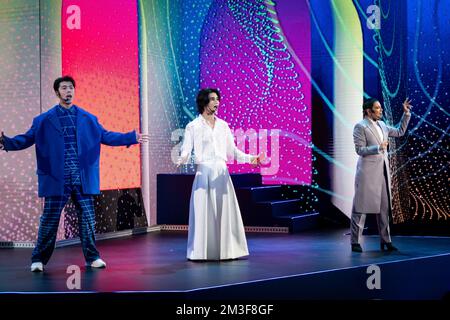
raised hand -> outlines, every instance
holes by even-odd
[[[408,100],[408,99],[407,97],[403,103],[403,107],[404,113],[409,113],[411,108],[412,107],[414,107],[410,104],[412,100]]]

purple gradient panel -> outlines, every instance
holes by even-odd
[[[311,184],[312,176],[311,125],[311,84],[296,61],[295,56],[301,60],[308,73],[311,65],[310,19],[307,4],[303,1],[281,1],[275,7],[237,1],[214,1],[203,25],[200,58],[200,87],[218,87],[222,94],[222,103],[217,114],[239,133],[246,132],[252,138],[243,146],[237,136],[238,147],[253,154],[267,150],[267,162],[262,169],[254,168],[247,164],[229,164],[230,173],[262,172],[264,184]],[[270,13],[276,10],[277,15]],[[269,139],[264,139],[266,133]]]

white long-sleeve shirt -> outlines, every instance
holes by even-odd
[[[203,116],[200,115],[186,126],[183,143],[181,149],[181,163],[186,163],[191,155],[192,151],[194,151],[195,159],[195,164],[213,161],[220,159],[227,162],[230,159],[235,159],[240,163],[250,163],[253,156],[244,153],[236,147],[232,133],[227,123],[216,116],[216,120],[214,129],[209,126]]]
[[[368,117],[366,118],[372,123],[376,130],[378,134],[378,136],[380,140],[380,141],[384,141],[383,133],[381,128],[378,123],[378,122],[373,120]]]

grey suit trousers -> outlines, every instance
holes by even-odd
[[[391,242],[389,226],[389,217],[390,201],[387,188],[387,173],[385,168],[384,170],[384,182],[382,186],[381,200],[380,213],[376,215],[377,222],[381,243],[389,243]],[[360,243],[365,222],[366,218],[366,214],[352,212],[351,219],[351,243],[354,244]]]

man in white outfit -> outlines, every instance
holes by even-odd
[[[191,260],[222,260],[235,259],[249,254],[241,215],[234,189],[226,164],[228,157],[233,157],[240,162],[251,163],[259,166],[263,155],[253,156],[244,153],[236,147],[232,133],[227,123],[217,117],[216,113],[220,102],[220,92],[216,89],[207,88],[200,91],[197,97],[197,107],[200,115],[186,126],[185,134],[178,166],[187,162],[193,150],[195,155],[196,171],[190,201],[187,258]]]

